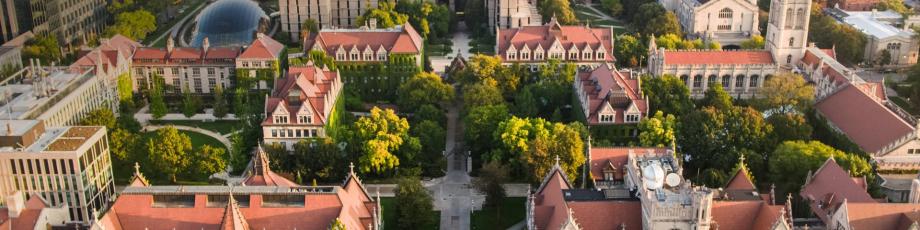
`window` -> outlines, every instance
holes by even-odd
[[[192,68],[192,74],[195,75],[199,75],[200,73],[200,69],[198,68]]]
[[[261,63],[257,61],[253,61],[253,63],[252,61],[253,67],[259,68],[261,67]]]
[[[636,114],[629,114],[625,116],[625,121],[630,123],[639,122],[639,118],[640,116]]]
[[[602,123],[610,123],[614,122],[615,118],[615,115],[609,114],[601,114],[599,117],[599,121]]]
[[[695,88],[700,88],[702,84],[702,78],[704,78],[700,75],[697,75],[695,76],[694,77],[693,87]]]
[[[265,61],[264,64],[265,67],[271,67],[272,65],[272,61]]]
[[[723,8],[721,11],[720,9],[719,16],[717,17],[721,18],[728,19],[732,18],[732,13],[733,13],[731,9],[727,8]]]
[[[249,67],[249,63],[250,62],[242,61],[242,67],[246,68],[244,67]]]
[[[790,64],[792,59],[792,55],[790,54],[791,55],[787,55],[786,59],[786,63],[789,64]]]
[[[578,58],[578,53],[576,52],[571,52],[569,56],[569,59],[572,60],[577,60]]]
[[[207,74],[210,75],[214,75],[216,71],[215,72],[215,68],[207,68]]]
[[[592,59],[594,55],[589,51],[584,51],[582,55],[582,58],[587,60],[591,60]]]
[[[344,61],[345,59],[345,55],[341,53],[338,53],[336,56],[336,60],[340,61]]]
[[[758,85],[759,76],[758,75],[754,75],[750,77],[749,87],[757,87]]]
[[[370,53],[365,53],[364,58],[367,61],[369,61],[373,59],[373,55]]]
[[[171,68],[171,74],[176,75],[180,74],[179,73],[179,68],[177,67],[173,67],[175,68]]]
[[[744,80],[745,76],[743,75],[740,75],[736,76],[735,88],[740,88],[744,87]]]
[[[707,84],[707,88],[710,87],[712,87],[717,84],[718,80],[718,76],[714,75],[709,75]]]
[[[891,50],[900,50],[901,46],[901,43],[888,43],[886,49]]]
[[[262,207],[304,207],[305,203],[305,195],[269,195],[265,194],[267,195],[262,195]]]
[[[607,171],[605,171],[604,174],[604,180],[607,181],[613,181],[613,172]]]
[[[312,116],[308,115],[302,115],[298,116],[298,123],[300,123],[307,124],[312,123]]]
[[[195,201],[195,195],[153,195],[153,206],[151,207],[158,208],[190,208],[194,207]]]
[[[529,52],[525,52],[527,51],[521,53],[521,59],[524,60],[528,60],[530,59]]]
[[[382,52],[378,53],[378,60],[383,61],[385,61],[387,58],[387,56],[385,52]]]
[[[351,56],[351,60],[354,61],[358,60],[358,54],[356,53],[352,53]]]
[[[801,8],[797,10],[796,19],[796,24],[795,28],[798,29],[803,29],[805,21],[806,21],[805,16],[806,18],[805,10]]]
[[[516,53],[512,52],[514,51],[509,51],[507,54],[507,58],[510,60],[515,60],[516,58]]]
[[[597,59],[599,60],[603,60],[607,57],[606,56],[604,52],[599,52],[601,51],[597,52]]]
[[[535,59],[538,60],[543,60],[544,56],[543,58],[543,53],[541,52],[539,52],[535,54]]]
[[[718,30],[722,31],[731,30],[731,25],[718,25],[717,27],[717,31]]]
[[[730,87],[731,77],[730,75],[726,75],[722,76],[722,85],[723,89],[728,89]]]
[[[286,116],[274,116],[274,123],[284,124],[288,123],[288,117]]]
[[[207,207],[215,208],[219,208],[226,207],[228,201],[229,195],[207,195]],[[234,199],[237,203],[239,207],[249,207],[250,195],[234,195]]]
[[[794,37],[790,37],[789,39],[788,46],[790,47],[794,47],[795,42],[795,38]]]
[[[794,23],[794,19],[793,10],[794,9],[790,8],[788,9],[787,10],[785,16],[784,14],[785,20],[785,28],[792,28]]]
[[[688,84],[688,80],[689,76],[687,75],[681,75],[680,78],[684,85],[686,86]]]

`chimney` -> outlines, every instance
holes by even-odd
[[[202,55],[205,55],[210,47],[209,39],[208,37],[204,37],[202,43]]]
[[[167,41],[166,47],[167,51],[167,53],[172,53],[175,47],[174,41],[172,37],[173,36],[168,36]]]
[[[17,218],[25,208],[25,201],[22,192],[17,190],[8,196],[5,201],[9,213],[8,214],[10,218]]]
[[[372,18],[374,17],[368,19],[368,21],[369,25],[368,25],[370,29],[376,29],[377,27],[377,22],[376,18]]]

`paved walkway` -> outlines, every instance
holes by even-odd
[[[170,126],[174,127],[179,130],[195,132],[203,134],[214,138],[223,144],[229,150],[231,151],[232,145],[229,139],[218,133],[212,131],[199,128],[195,127],[176,125],[147,125],[143,128],[148,131],[151,131]]]
[[[429,187],[433,194],[434,202],[434,206],[441,211],[440,229],[445,230],[462,230],[470,229],[470,215],[477,203],[481,206],[482,201],[482,197],[476,194],[470,185],[471,179],[467,173],[467,156],[457,146],[461,130],[458,126],[459,122],[459,104],[454,104],[448,108],[447,119],[448,117],[446,150],[448,163],[448,171],[445,177],[439,178],[440,182]]]
[[[607,14],[602,12],[591,5],[589,4],[580,4],[578,5],[583,6],[588,9],[592,11],[590,12],[581,12],[600,20],[604,20],[613,21],[622,24],[624,23],[621,20],[614,18]],[[617,25],[609,25],[615,28],[624,28],[623,26]]]
[[[205,109],[205,113],[196,114],[190,118],[180,113],[168,113],[163,117],[155,120],[171,120],[204,121],[227,120],[238,120],[234,114],[228,114],[224,118],[218,119],[213,114],[213,109]],[[143,125],[148,125],[150,120],[154,120],[152,114],[149,113],[149,106],[145,106],[138,111],[134,116],[139,123]]]
[[[465,22],[461,21],[456,23],[458,23],[456,31],[454,32],[451,40],[453,44],[450,53],[446,54],[446,56],[433,56],[429,57],[431,63],[432,69],[436,72],[440,73],[446,70],[446,67],[450,65],[451,62],[458,52],[468,59],[471,55],[469,52],[470,48],[469,44],[470,40],[469,36],[466,30]]]

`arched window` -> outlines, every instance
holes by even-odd
[[[798,29],[802,29],[806,20],[805,16],[806,18],[805,10],[801,8],[797,10],[796,19],[796,24],[795,28]]]
[[[725,89],[729,89],[731,80],[731,76],[729,75],[723,75],[722,78],[722,87]]]
[[[752,75],[750,78],[749,87],[754,88],[752,87],[757,87],[759,79],[759,76],[757,75]]]
[[[693,86],[694,88],[698,88],[702,87],[702,80],[703,76],[701,75],[695,75],[694,78]]]
[[[790,37],[789,40],[789,45],[787,46],[791,47],[794,47],[795,42],[795,38],[794,37]]]
[[[688,83],[689,76],[687,75],[682,75],[681,74],[680,79],[683,83],[686,86]]]
[[[785,24],[785,28],[793,28],[794,22],[794,12],[792,8],[788,8],[785,15],[784,14]]]
[[[786,63],[789,64],[791,64],[792,57],[791,53],[790,55],[787,55],[786,59]]]
[[[707,79],[708,79],[707,88],[708,88],[712,87],[718,83],[718,76],[713,74],[714,75],[709,75]]]
[[[737,88],[739,89],[744,87],[744,82],[745,76],[743,75],[740,75],[736,76],[735,84],[735,88]]]
[[[728,19],[732,18],[732,14],[733,14],[732,10],[728,8],[723,8],[719,13],[719,18],[728,18]]]

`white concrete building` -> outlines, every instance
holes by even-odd
[[[758,18],[759,12],[756,1],[750,0],[658,0],[664,7],[664,8],[675,13],[682,27],[682,31],[692,37],[700,38],[720,42],[723,46],[730,45],[738,45],[745,40],[756,34],[760,34],[758,28],[759,22]]]
[[[883,13],[871,11],[867,12],[850,12],[835,8],[825,10],[831,15],[840,22],[850,26],[863,33],[867,40],[867,44],[864,51],[864,62],[877,64],[885,57],[881,56],[887,52],[889,56],[889,60],[888,67],[906,67],[917,63],[918,57],[918,40],[914,39],[915,33],[909,26],[915,22],[909,21],[905,27],[896,27],[898,20],[888,13]],[[905,22],[902,18],[900,23],[904,24]]]
[[[490,31],[498,31],[495,29],[501,29],[516,28],[524,26],[538,26],[542,24],[542,18],[536,7],[536,2],[532,2],[531,0],[486,0],[485,3],[486,14],[489,18],[488,22]]]
[[[291,40],[296,41],[301,38],[301,26],[304,21],[308,19],[314,19],[320,28],[349,28],[361,26],[356,24],[356,18],[368,10],[378,6],[378,0],[279,0],[278,2],[281,15],[281,30],[289,34]]]
[[[6,200],[8,196],[18,191],[39,196],[53,206],[66,205],[69,210],[70,219],[88,224],[102,217],[115,197],[110,156],[105,127],[95,126],[71,127],[47,127],[45,123],[39,120],[1,120],[0,125],[4,130],[0,136],[0,199]]]
[[[106,108],[116,111],[118,104],[116,86],[102,77],[97,77],[89,70],[79,73],[73,73],[67,70],[67,67],[45,67],[29,66],[0,83],[0,118],[7,119],[36,119],[43,120],[47,126],[62,126],[78,124],[88,112],[101,108]]]
[[[771,4],[770,15],[765,38],[765,48],[772,53],[774,60],[783,68],[789,69],[798,64],[805,54],[809,23],[810,15],[811,1],[807,0],[773,0]]]

